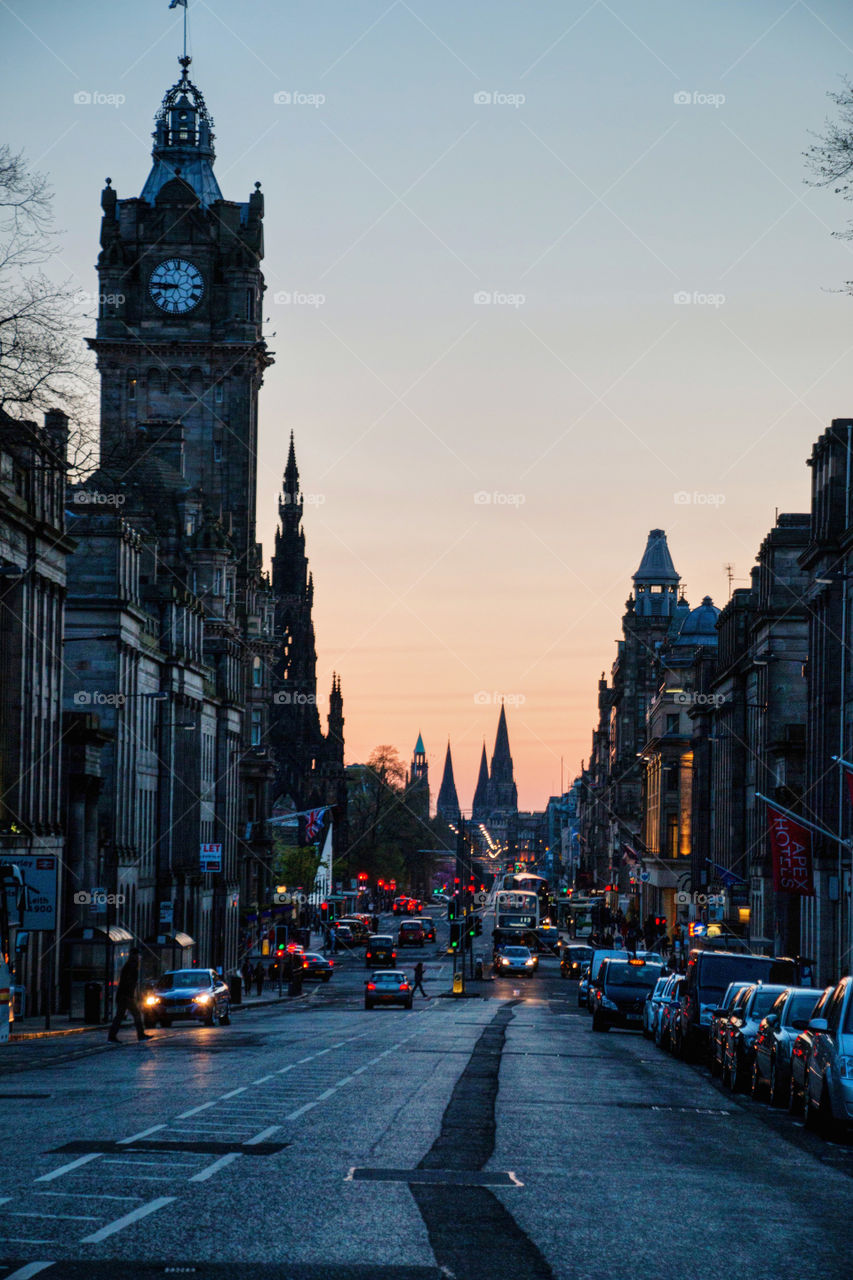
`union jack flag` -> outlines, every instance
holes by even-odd
[[[307,811],[305,815],[305,835],[307,840],[313,840],[318,836],[326,808],[316,808]]]

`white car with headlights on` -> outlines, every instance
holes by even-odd
[[[519,975],[532,977],[536,969],[536,962],[528,947],[510,945],[504,946],[496,953],[493,964],[493,970],[496,975],[501,976]]]
[[[141,1002],[143,1015],[149,1026],[158,1023],[163,1027],[168,1027],[176,1020],[199,1021],[209,1026],[230,1024],[230,989],[214,970],[206,969],[184,969],[165,973],[148,986]]]

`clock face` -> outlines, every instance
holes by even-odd
[[[193,309],[200,301],[204,292],[204,279],[198,268],[191,261],[178,257],[174,257],[160,263],[152,272],[149,283],[149,291],[154,302],[162,310],[171,314],[183,314]]]

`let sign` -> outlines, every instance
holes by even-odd
[[[211,843],[200,845],[200,868],[203,873],[219,873],[222,869],[222,843]]]

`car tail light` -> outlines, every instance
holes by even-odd
[[[392,949],[391,955],[391,957],[392,959],[396,958],[396,951],[394,951]]]
[[[366,985],[368,990],[375,990],[376,988],[376,984],[372,982],[368,982]]]
[[[334,967],[334,960],[331,960],[331,959],[328,961],[329,967]]]
[[[409,990],[409,984],[407,983],[402,983],[399,988],[402,992],[403,991]]]
[[[366,953],[366,959],[368,959],[372,958],[372,952],[368,951]]]

